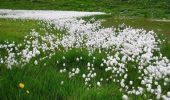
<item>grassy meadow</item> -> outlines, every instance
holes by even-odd
[[[24,67],[16,66],[11,70],[7,69],[4,64],[4,66],[0,66],[0,100],[51,100],[121,100],[123,92],[119,92],[119,85],[110,81],[106,82],[100,87],[96,86],[96,80],[100,77],[107,77],[107,75],[103,72],[101,67],[99,67],[103,57],[107,56],[103,53],[101,54],[95,53],[91,56],[95,56],[97,58],[94,66],[100,74],[96,79],[92,80],[93,87],[89,88],[84,85],[84,81],[81,77],[83,76],[77,76],[73,78],[68,78],[68,73],[61,74],[59,71],[61,67],[63,62],[65,61],[68,69],[79,67],[81,70],[81,72],[86,71],[84,66],[86,66],[87,62],[91,62],[93,58],[88,56],[88,51],[85,49],[82,50],[78,49],[74,49],[67,52],[63,50],[59,51],[49,59],[41,60],[36,66],[33,61],[36,59],[39,60],[41,55],[33,59],[27,64]],[[90,17],[86,17],[82,19],[88,20],[94,17],[95,19],[102,20],[102,25],[105,27],[115,26],[116,27],[124,23],[125,25],[130,26],[134,28],[142,28],[148,31],[152,30],[158,34],[160,39],[161,37],[167,41],[161,45],[161,51],[163,55],[170,59],[170,22],[164,21],[156,21],[150,19],[170,19],[170,0],[161,0],[160,2],[157,0],[99,0],[0,0],[0,8],[7,9],[30,9],[53,10],[67,10],[90,11],[102,11],[107,12],[112,14],[108,15],[96,16]],[[48,29],[42,24],[43,22],[32,20],[6,19],[0,18],[0,43],[3,43],[7,40],[12,42],[21,43],[25,40],[22,39],[33,29],[42,34],[43,34],[47,31],[56,34],[63,34],[65,33],[55,29]],[[143,100],[151,98],[155,99],[154,95],[148,93],[146,97],[145,95],[137,96],[131,95],[129,96],[130,100]],[[18,85],[21,81],[25,85],[24,89],[20,89]],[[130,77],[136,76],[136,72],[131,69]],[[76,63],[76,58],[82,56],[84,59]],[[134,64],[130,62],[129,66],[134,66]],[[63,60],[64,55],[67,59]],[[2,55],[3,50],[0,53]],[[56,63],[57,60],[60,63]],[[166,89],[168,91],[170,87]],[[29,93],[26,92],[28,89]],[[47,30],[42,30],[45,28]],[[44,61],[46,63],[44,66]]]
[[[67,99],[72,100],[88,100],[86,99],[95,100],[110,100],[114,98],[114,100],[120,100],[122,94],[119,90],[119,85],[111,82],[106,83],[101,87],[97,87],[94,79],[93,83],[94,87],[92,88],[87,88],[83,83],[84,79],[81,79],[81,76],[77,76],[72,79],[68,78],[67,74],[61,74],[59,71],[62,65],[63,60],[62,58],[64,55],[67,59],[67,64],[68,70],[78,65],[80,69],[85,71],[84,67],[87,62],[91,62],[92,58],[88,56],[88,52],[85,50],[82,51],[78,49],[74,49],[66,53],[63,51],[56,53],[51,59],[47,59],[42,61],[40,61],[38,65],[34,65],[33,61],[22,68],[18,66],[14,67],[11,71],[4,66],[1,66],[0,71],[0,95],[1,93],[0,100],[20,100],[24,99],[28,100],[32,99],[33,100],[41,100],[52,99],[63,100]],[[30,32],[32,28],[36,29],[39,32],[43,34],[45,32],[41,30],[40,31],[40,27],[44,27],[37,21],[27,20],[0,19],[0,29],[1,27],[0,34],[0,42],[2,43],[6,40],[18,42],[18,43],[23,42],[24,36]],[[98,20],[105,19],[105,20],[102,24],[106,27],[113,25],[118,26],[123,23],[127,25],[132,26],[137,28],[141,28],[144,24],[140,23],[136,24],[138,22],[132,22],[131,19],[127,19],[124,21],[111,17],[105,16],[95,16]],[[97,61],[94,66],[98,69],[98,72],[101,72],[101,77],[106,75],[100,70],[104,70],[99,67],[102,58],[107,55],[95,54],[91,55],[97,57]],[[170,47],[169,43],[163,45],[162,50],[163,54],[170,58]],[[149,30],[156,29],[156,27],[154,27],[155,23],[159,25],[160,22],[156,22],[148,21],[151,23],[145,28]],[[144,97],[145,96],[136,97],[132,95],[130,98],[134,100],[135,99],[141,100],[149,98],[154,96]],[[81,56],[86,59],[78,63],[75,62],[76,57]],[[22,81],[25,85],[25,89],[18,88],[18,84]],[[158,27],[165,32],[169,32],[167,27]],[[163,26],[170,23],[165,22],[161,25]],[[56,60],[60,61],[62,63],[56,64]],[[52,30],[53,33],[58,32],[58,30]],[[136,75],[136,73],[131,73],[132,76]],[[46,66],[43,65],[44,61],[46,62]],[[26,90],[29,90],[29,94],[26,93]],[[61,84],[62,80],[65,83]],[[39,60],[38,56],[36,59]],[[162,36],[165,37],[166,35]],[[84,19],[90,19],[89,18]]]
[[[0,99],[3,100],[20,100],[24,99],[28,100],[32,99],[33,100],[41,100],[52,99],[63,100],[67,99],[72,100],[78,100],[97,99],[101,100],[106,99],[106,100],[114,98],[117,99],[121,99],[121,91],[120,93],[117,85],[110,82],[106,85],[99,88],[96,85],[94,79],[94,87],[89,89],[85,86],[83,82],[84,80],[81,79],[81,76],[71,79],[66,75],[61,74],[59,71],[61,67],[63,61],[62,57],[65,56],[67,59],[68,68],[70,69],[76,66],[79,66],[84,71],[84,67],[87,62],[91,61],[91,57],[88,56],[88,52],[86,50],[82,51],[78,49],[74,49],[66,53],[63,51],[57,53],[50,59],[45,59],[47,60],[41,61],[40,61],[38,65],[34,65],[33,61],[28,64],[22,68],[18,67],[20,66],[15,66],[12,70],[6,69],[6,67],[5,66],[1,66],[0,71]],[[45,32],[41,30],[38,29],[43,25],[40,25],[38,21],[28,20],[22,20],[4,19],[0,19],[0,28],[3,29],[0,33],[1,37],[3,37],[0,42],[3,43],[5,40],[14,41],[18,43],[24,42],[23,41],[24,36],[30,32],[32,28],[36,29],[39,32],[43,34]],[[102,59],[102,57],[106,56],[107,55],[94,54],[95,57],[97,57],[97,62],[95,65],[96,67],[99,66]],[[75,63],[76,56],[77,57],[81,55],[84,59],[84,60],[78,63]],[[24,83],[25,87],[23,90],[18,87],[18,85],[20,82]],[[56,65],[56,60],[60,61],[61,63],[57,64]],[[57,30],[53,30],[53,33],[58,32]],[[29,90],[29,94],[26,93],[26,90]],[[44,67],[44,61],[47,63]],[[61,82],[62,81],[65,83],[61,84]],[[39,59],[39,57],[38,57],[34,59]],[[100,67],[98,70],[101,71]],[[104,75],[104,73],[100,75]],[[3,51],[0,52],[3,53]]]

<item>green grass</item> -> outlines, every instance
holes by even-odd
[[[84,67],[87,62],[91,61],[91,58],[87,56],[87,51],[85,50],[82,51],[77,49],[67,52],[59,52],[54,55],[51,59],[47,59],[42,61],[40,61],[38,65],[33,65],[33,61],[22,68],[19,66],[14,67],[11,71],[4,66],[0,66],[0,99],[3,100],[20,100],[24,99],[28,100],[32,99],[33,100],[37,100],[56,99],[63,100],[67,99],[72,100],[108,100],[112,99],[116,100],[120,100],[123,93],[119,91],[119,85],[111,82],[105,83],[100,87],[97,87],[95,80],[91,82],[94,87],[93,87],[88,90],[84,83],[84,79],[80,78],[83,71],[86,71]],[[32,28],[33,28],[42,33],[45,31],[40,30],[41,25],[38,21],[28,20],[23,21],[23,20],[0,19],[0,42],[3,42],[5,40],[15,41],[19,43],[23,42],[23,37],[29,33]],[[161,29],[160,34],[164,33],[169,34],[170,30],[168,28],[169,22],[155,22],[143,19],[134,19],[135,21],[131,19],[121,19],[110,16],[96,16],[98,20],[103,19],[107,20],[101,24],[106,27],[112,26],[113,25],[117,26],[122,23],[132,26],[136,28],[140,28],[144,27],[144,29],[151,30],[153,29],[154,31],[159,32],[157,28]],[[77,67],[81,68],[82,73],[81,71],[80,75],[72,79],[68,79],[68,74],[63,74],[59,73],[59,69],[62,68],[62,60],[63,62],[62,56],[66,56],[67,62],[66,60],[67,69],[74,68],[72,67]],[[100,74],[95,78],[101,77],[108,76],[100,70],[104,70],[99,67],[101,59],[107,55],[94,54],[96,57],[98,62],[95,63],[95,67]],[[163,45],[162,50],[163,54],[170,59],[169,53],[170,47],[169,43]],[[153,95],[147,95],[150,97],[146,97],[140,96],[141,97],[131,96],[129,97],[133,100],[136,99],[140,100],[147,99],[151,97],[154,98]],[[77,64],[74,59],[80,55],[85,59]],[[19,89],[18,84],[22,82],[26,85],[24,90]],[[130,75],[131,78],[137,74],[135,72]],[[60,31],[54,30],[47,30],[57,33]],[[30,92],[30,94],[26,94],[27,88]],[[56,64],[57,59],[61,63]],[[61,81],[65,81],[63,85],[61,85]],[[44,62],[46,62],[47,66],[44,66]]]
[[[66,53],[67,52],[59,52],[50,59],[48,59],[44,61],[40,61],[38,65],[33,65],[35,64],[31,63],[28,64],[22,68],[15,67],[11,70],[6,69],[6,68],[1,66],[0,71],[1,75],[0,76],[0,92],[1,96],[0,99],[5,100],[9,100],[14,99],[18,100],[22,99],[31,100],[29,99],[38,100],[54,99],[65,100],[96,100],[108,100],[112,99],[119,100],[121,99],[122,94],[119,90],[119,85],[114,83],[111,81],[107,83],[103,83],[102,87],[97,87],[96,84],[95,80],[90,83],[94,86],[91,88],[87,89],[87,86],[84,85],[84,81],[81,77],[81,74],[73,78],[69,79],[67,74],[63,74],[59,73],[59,68],[60,70],[61,66],[59,63],[57,66],[56,62],[57,60],[62,61],[62,56],[66,56],[66,60],[70,62],[65,63],[68,64],[68,68],[72,68],[76,65],[80,67],[82,72],[85,71],[85,62],[83,61],[77,64],[72,60],[81,54],[83,53],[82,57],[85,58],[86,62],[92,58],[89,58],[86,51],[82,51],[78,49],[76,49],[77,52],[74,51],[76,50],[72,50]],[[18,84],[22,81],[25,85],[25,89],[22,89],[18,88]],[[130,97],[134,99],[142,100],[142,96],[138,97],[132,96]],[[102,58],[100,54],[96,55],[95,54],[96,58]],[[98,74],[98,77],[103,77],[104,73],[100,73],[102,74]],[[30,90],[30,94],[26,94],[26,90]],[[65,81],[63,85],[61,85],[61,81]],[[46,62],[47,66],[43,66],[45,61]],[[96,63],[95,66],[97,68],[98,63]],[[100,70],[100,68],[97,69]]]
[[[5,9],[33,9],[33,10],[37,9],[48,10],[65,10],[92,11],[101,11],[111,13],[115,16],[128,16],[150,18],[157,18],[161,19],[163,18],[170,19],[170,10],[169,12],[170,6],[170,0],[0,0],[0,8]]]
[[[84,52],[82,56],[85,60],[81,62],[80,63],[76,63],[73,59],[83,53],[78,49],[77,49],[75,53],[75,50],[72,50],[66,53],[67,52],[59,52],[50,59],[48,59],[44,61],[40,61],[38,66],[34,66],[33,62],[28,64],[22,68],[17,68],[18,66],[15,68],[11,70],[6,69],[6,68],[1,66],[1,70],[0,71],[1,75],[0,80],[0,92],[1,96],[0,98],[4,100],[13,99],[24,99],[28,100],[33,99],[37,100],[38,99],[42,100],[49,99],[58,99],[63,100],[67,99],[72,100],[83,100],[92,99],[103,100],[103,99],[107,100],[112,98],[119,99],[121,98],[121,94],[118,89],[118,86],[114,84],[109,83],[111,84],[104,85],[100,87],[95,86],[95,80],[94,83],[94,87],[87,90],[87,88],[84,84],[84,80],[82,80],[81,75],[74,77],[76,78],[69,79],[67,74],[63,74],[59,73],[59,69],[61,68],[61,64],[56,65],[56,61],[63,61],[62,56],[66,56],[66,60],[70,62],[66,62],[67,68],[68,69],[79,66],[82,70],[81,69],[82,72],[85,68],[85,63],[84,61],[91,61],[90,60],[87,54],[87,51],[82,51]],[[17,87],[20,82],[24,83],[26,89],[22,90]],[[27,88],[30,92],[30,94],[26,94],[26,92]],[[60,85],[61,81],[65,81],[63,85]],[[43,66],[45,61],[46,62],[47,66]],[[100,55],[95,55],[99,58],[101,58]]]
[[[29,99],[36,100],[56,99],[63,100],[67,99],[72,100],[79,100],[96,99],[103,100],[104,98],[107,100],[112,98],[119,99],[121,98],[121,94],[118,90],[118,86],[114,84],[108,84],[104,86],[100,87],[96,87],[91,88],[88,90],[86,86],[84,84],[84,80],[82,80],[81,75],[78,76],[72,79],[69,79],[67,74],[63,74],[59,73],[59,69],[61,68],[62,63],[57,65],[56,62],[58,60],[61,62],[63,61],[62,56],[66,56],[68,62],[66,62],[69,66],[66,68],[68,69],[79,66],[82,70],[85,68],[85,61],[90,61],[90,59],[87,54],[87,51],[84,51],[83,55],[84,61],[81,62],[76,64],[73,58],[75,58],[81,54],[83,53],[79,50],[75,50],[78,51],[72,50],[67,53],[63,52],[59,52],[50,59],[46,59],[45,61],[40,61],[38,65],[37,66],[33,64],[33,61],[22,68],[19,66],[14,67],[11,71],[4,66],[0,66],[0,99],[3,100],[23,100],[21,99],[31,100]],[[38,29],[40,26],[37,21],[27,20],[23,21],[23,20],[1,19],[0,18],[1,28],[0,27],[1,31],[0,30],[1,36],[1,43],[5,40],[15,41],[19,43],[23,41],[24,36],[28,34],[32,28]],[[23,89],[18,88],[18,84],[21,82],[25,83],[25,88]],[[95,55],[101,60],[98,60],[101,61],[102,56],[100,55]],[[26,90],[28,90],[31,92],[28,94],[26,94]],[[61,85],[61,81],[65,81],[63,85]],[[46,62],[47,66],[44,66],[44,62]],[[98,62],[95,66],[99,65],[100,62]],[[92,84],[96,85],[95,81]],[[7,34],[9,35],[4,35]]]
[[[20,20],[4,19],[0,19],[0,42],[2,42],[6,40],[10,41],[21,42],[23,41],[24,36],[26,36],[31,30],[32,29],[38,29],[39,26],[37,21],[29,20],[30,21],[26,20]]]

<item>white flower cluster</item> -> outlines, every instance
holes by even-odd
[[[121,84],[120,85],[128,94],[143,95],[145,86],[149,92],[156,95],[157,99],[160,99],[163,95],[161,91],[161,86],[157,81],[160,79],[166,79],[170,73],[169,68],[170,68],[170,64],[169,60],[165,57],[162,57],[162,54],[158,51],[161,49],[157,46],[162,42],[157,38],[157,35],[152,31],[148,32],[142,29],[134,29],[126,27],[125,28],[121,30],[112,28],[102,28],[99,21],[93,23],[93,24],[80,20],[73,19],[71,20],[66,20],[59,24],[55,21],[53,22],[56,26],[59,29],[63,29],[67,30],[68,34],[64,36],[63,36],[61,45],[62,44],[65,48],[79,48],[84,47],[88,49],[90,53],[91,52],[95,51],[97,49],[101,50],[101,49],[105,50],[107,54],[109,55],[106,61],[105,59],[104,62],[107,66],[105,70],[106,72],[110,71],[113,73],[113,77],[119,77],[113,80]],[[138,78],[141,82],[141,84],[135,88],[133,85],[133,80],[130,80],[127,85],[126,81],[128,80],[128,70],[127,66],[128,62],[133,62],[137,63],[137,64],[134,68],[138,70],[138,72],[136,72],[140,74]],[[85,81],[90,81],[90,77],[85,77],[88,75],[83,74],[83,78],[85,78]],[[152,84],[156,82],[157,83],[157,88],[153,88]],[[159,55],[157,56],[154,55],[154,52],[159,52]],[[110,55],[110,51],[111,52],[117,52],[113,55]],[[100,82],[97,82],[97,85],[100,86]],[[121,77],[125,77],[123,79],[119,78]],[[90,66],[89,62],[87,66]],[[149,82],[151,83],[146,83]],[[165,84],[167,83],[166,81]]]
[[[70,78],[78,74],[79,74],[80,70],[79,68],[73,68],[69,73],[69,78]]]
[[[92,65],[89,61],[87,64],[87,73],[85,75],[85,72],[82,76],[85,82],[85,85],[89,85],[87,86],[91,87],[91,85],[90,81],[96,77],[97,75],[95,71],[95,69],[93,65],[93,63]]]
[[[81,19],[80,20],[73,18],[71,19],[60,19],[49,21],[49,23],[55,25],[55,28],[62,31],[66,31],[66,33],[61,36],[52,34],[39,35],[34,29],[29,36],[25,36],[24,43],[17,45],[14,43],[8,44],[10,43],[1,44],[0,49],[6,49],[7,53],[6,57],[0,56],[0,64],[5,64],[9,69],[12,65],[16,65],[20,64],[23,65],[30,62],[31,59],[41,54],[46,54],[47,56],[39,59],[42,60],[48,58],[48,59],[58,51],[62,48],[67,51],[73,48],[86,48],[89,52],[89,56],[94,52],[103,53],[107,54],[107,58],[103,58],[103,61],[100,66],[105,68],[105,74],[111,73],[109,77],[106,80],[112,79],[114,83],[119,83],[121,88],[127,95],[123,95],[122,99],[128,100],[128,95],[132,94],[137,95],[141,95],[147,92],[156,95],[156,99],[166,99],[170,97],[170,92],[165,93],[162,87],[160,80],[163,80],[165,86],[169,83],[170,68],[170,64],[169,60],[160,53],[160,49],[158,45],[162,42],[158,39],[156,34],[152,31],[148,32],[142,29],[134,29],[129,27],[125,27],[115,28],[114,27],[106,28],[102,27],[100,21],[88,22]],[[82,76],[85,81],[85,85],[91,86],[90,81],[97,76],[97,71],[95,71],[94,64],[89,62],[87,64],[87,73],[83,73]],[[129,73],[131,73],[130,69],[134,69],[138,75],[137,79],[141,84],[136,85],[135,80],[129,79]],[[80,69],[77,67],[68,72],[70,78],[80,73]],[[101,82],[104,80],[102,78],[96,82],[97,86],[101,86]],[[83,58],[78,56],[75,60],[78,62]],[[61,73],[66,72],[66,69],[59,70]],[[35,59],[34,63],[36,66],[39,62]],[[97,58],[93,57],[93,62],[95,62]],[[159,55],[153,55],[156,51]],[[63,67],[67,67],[65,63],[63,63]],[[133,65],[129,65],[129,63],[136,63]],[[63,55],[63,60],[67,59]]]
[[[0,64],[4,64],[8,67],[7,68],[11,69],[13,67],[11,66],[15,64],[16,65],[19,63],[15,60],[17,59],[16,56],[19,55],[18,50],[18,44],[17,46],[14,42],[10,44],[9,42],[5,42],[4,44],[0,44],[0,50],[2,50],[1,54],[5,56],[0,56]],[[15,53],[12,51],[17,51]],[[7,55],[4,55],[5,54]]]
[[[67,71],[65,68],[64,69],[60,69],[60,73],[63,73]]]

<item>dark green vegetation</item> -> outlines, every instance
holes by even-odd
[[[0,8],[13,9],[31,9],[36,10],[34,9],[49,10],[70,10],[89,11],[99,11],[106,12],[110,13],[115,16],[129,16],[134,17],[139,16],[137,17],[152,18],[156,18],[163,19],[161,18],[170,19],[170,0],[0,0]]]
[[[21,69],[21,68],[14,67],[14,69],[10,70],[6,69],[5,67],[1,67],[0,72],[1,73],[0,80],[0,92],[1,96],[0,99],[3,100],[31,100],[44,100],[48,99],[67,100],[110,100],[114,99],[117,100],[121,100],[122,96],[122,94],[119,90],[119,86],[118,84],[114,84],[111,80],[106,83],[101,84],[105,84],[100,87],[96,86],[96,82],[95,80],[90,83],[94,86],[92,88],[88,88],[88,87],[84,85],[84,81],[81,77],[82,72],[85,72],[86,67],[86,63],[92,59],[91,57],[88,57],[87,52],[86,50],[82,51],[78,49],[74,49],[66,53],[67,52],[59,52],[50,59],[47,59],[43,61],[40,61],[38,65],[35,66],[33,63],[28,64]],[[78,67],[81,69],[80,75],[70,79],[68,78],[68,74],[64,73],[64,74],[59,73],[59,69],[61,68],[62,60],[63,62],[62,56],[65,56],[67,61],[66,60],[67,69]],[[94,65],[96,69],[97,67],[98,72],[105,72],[99,67],[100,63],[98,62]],[[76,57],[80,57],[80,55],[85,59],[80,62],[76,63],[75,60]],[[25,84],[25,88],[21,90],[18,86],[18,82],[19,83],[22,82]],[[96,54],[92,55],[95,56],[100,61],[101,59],[104,55]],[[138,97],[132,96],[130,96],[131,98],[141,100],[145,97],[142,96]],[[96,79],[98,79],[98,77],[106,77],[105,73],[100,73]],[[30,92],[28,95],[26,92],[27,88]],[[56,64],[57,59],[61,63],[57,64]],[[44,65],[44,61],[45,61],[47,65],[45,67]],[[61,85],[61,81],[64,81],[63,85]]]
[[[44,65],[44,61],[40,61],[38,65],[36,67],[33,63],[33,62],[25,66],[21,69],[22,68],[15,68],[11,70],[6,69],[5,67],[1,67],[0,70],[1,75],[0,76],[0,95],[1,93],[0,99],[3,100],[33,100],[45,100],[49,99],[66,100],[87,100],[91,99],[102,100],[105,98],[106,100],[114,98],[117,99],[121,99],[121,94],[118,89],[116,85],[109,82],[110,84],[104,86],[104,84],[100,89],[96,86],[93,87],[88,90],[86,86],[84,84],[84,80],[82,80],[81,75],[79,75],[71,79],[69,79],[67,73],[63,74],[59,73],[59,69],[61,68],[60,62],[57,66],[56,62],[57,60],[61,62],[62,60],[63,62],[62,56],[66,56],[67,61],[70,61],[66,63],[69,69],[70,68],[77,66],[75,67],[80,67],[82,70],[85,69],[85,62],[83,61],[79,63],[75,63],[74,58],[75,58],[81,54],[80,50],[76,50],[78,51],[76,53],[75,50],[73,50],[66,53],[62,52],[59,52],[49,60],[50,59],[46,59],[45,61],[47,65],[45,67]],[[19,83],[22,82],[25,84],[25,89],[22,89],[18,88],[18,83]],[[85,52],[82,56],[85,60],[89,59],[90,60],[86,54]],[[30,92],[28,95],[26,92],[27,88]],[[63,85],[61,85],[61,81],[64,81]],[[96,55],[96,57],[100,57],[100,55]],[[95,82],[91,84],[95,84]]]

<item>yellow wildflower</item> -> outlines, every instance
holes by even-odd
[[[22,89],[25,87],[24,83],[19,83],[18,87]]]

